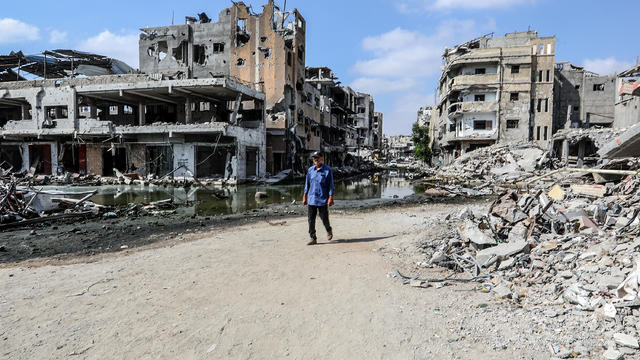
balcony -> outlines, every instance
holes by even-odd
[[[497,112],[498,108],[498,103],[495,101],[485,101],[483,102],[480,101],[476,102],[459,102],[451,104],[448,109],[448,115],[450,119],[453,119],[463,115],[463,113],[486,113]]]
[[[495,129],[487,131],[483,130],[479,131],[468,130],[464,133],[460,134],[456,132],[446,132],[441,138],[440,142],[443,146],[447,146],[460,141],[494,141],[498,139],[498,133]]]
[[[479,74],[477,75],[459,75],[453,78],[451,85],[451,89],[460,89],[465,88],[471,86],[475,86],[498,85],[499,81],[499,74]]]

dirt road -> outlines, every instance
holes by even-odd
[[[423,289],[413,288],[387,276],[406,261],[396,250],[413,244],[426,216],[444,216],[458,205],[429,205],[418,207],[385,209],[362,213],[332,214],[336,242],[306,247],[306,219],[301,217],[286,219],[286,224],[276,226],[263,222],[222,231],[184,235],[182,241],[169,239],[152,248],[77,260],[73,263],[28,267],[24,264],[0,269],[0,358],[13,359],[278,359],[485,359],[546,358],[529,349],[508,348],[489,342],[464,340],[465,324],[458,310],[470,311],[480,303],[490,301],[488,294],[470,292],[472,284]],[[325,230],[319,230],[321,241]]]

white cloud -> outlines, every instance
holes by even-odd
[[[125,33],[121,35],[115,34],[107,30],[105,30],[99,34],[84,41],[78,46],[78,50],[96,53],[114,58],[123,61],[132,67],[136,69],[139,65],[139,60],[138,45],[139,35],[132,33]]]
[[[0,21],[0,44],[20,43],[27,41],[34,41],[39,39],[39,28],[35,26],[27,24],[18,20],[10,18],[2,18]]]
[[[591,59],[585,59],[583,65],[586,70],[594,72],[600,74],[604,75],[608,75],[621,72],[630,68],[633,66],[633,63],[624,61],[618,60],[613,57],[607,57],[609,58]]]
[[[478,26],[475,21],[468,20],[464,21],[451,20],[440,24],[434,33],[428,36],[419,32],[398,28],[380,35],[365,38],[362,43],[363,49],[371,53],[373,58],[356,62],[352,69],[359,77],[353,82],[353,86],[360,88],[363,92],[383,93],[410,89],[420,84],[422,78],[438,74],[441,70],[442,56],[445,46],[452,46],[456,43],[465,39],[476,37],[479,29],[486,28],[486,26]]]
[[[384,131],[390,134],[406,134],[410,131],[412,123],[416,121],[417,111],[420,107],[434,103],[433,89],[437,86],[437,78],[441,72],[442,58],[445,47],[451,47],[495,29],[495,21],[489,18],[486,24],[479,24],[471,20],[451,20],[443,22],[430,34],[398,28],[382,34],[365,38],[362,42],[362,48],[371,55],[368,59],[357,61],[351,70],[357,77],[350,85],[359,91],[376,95],[376,108],[385,113]]]
[[[397,3],[396,7],[400,12],[407,13],[418,11],[436,11],[459,10],[499,9],[506,8],[529,3],[530,4],[535,2],[535,0],[402,0]]]
[[[58,44],[63,43],[67,41],[68,33],[69,32],[61,31],[55,29],[50,32],[49,42],[52,44]]]
[[[432,105],[434,101],[434,94],[424,94],[420,92],[409,92],[399,96],[394,100],[392,110],[384,113],[384,121],[383,123],[384,133],[390,135],[410,135],[412,125],[417,121],[417,112],[420,107],[427,105]]]

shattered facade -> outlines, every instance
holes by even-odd
[[[417,123],[421,126],[430,126],[432,113],[432,107],[430,106],[424,106],[419,109],[417,115]]]
[[[325,154],[325,158],[331,166],[344,163],[347,152],[354,152],[360,149],[380,149],[382,136],[382,114],[374,112],[374,101],[371,95],[357,92],[349,87],[340,86],[338,79],[329,67],[307,67],[306,72],[306,83],[318,91],[322,99],[320,103],[325,104],[329,112],[320,120],[320,124],[322,137],[320,150]]]
[[[614,126],[617,128],[628,128],[635,124],[640,123],[640,64],[618,74],[616,81],[616,90],[614,108],[615,117]]]
[[[357,146],[371,149],[374,147],[373,125],[374,115],[374,104],[373,97],[368,94],[357,92],[356,95],[356,103],[355,126],[357,130],[358,142]]]
[[[640,65],[636,65],[631,68],[617,75],[616,86],[616,92],[614,108],[615,110],[614,128],[619,130],[622,133],[598,149],[598,155],[608,159],[628,157],[637,157],[640,153]]]
[[[374,112],[373,127],[373,148],[379,150],[383,148],[383,137],[384,139],[383,130],[383,126],[384,118],[383,113],[379,112]]]
[[[250,7],[240,1],[221,11],[217,22],[213,22],[204,14],[200,14],[200,19],[187,18],[186,24],[141,29],[143,33],[140,39],[140,68],[142,72],[177,78],[196,78],[229,77],[265,93],[267,151],[265,157],[268,172],[272,174],[294,166],[297,155],[305,155],[305,145],[312,133],[311,126],[305,124],[307,117],[302,109],[305,73],[305,20],[297,10],[282,11],[270,0],[263,8],[262,14],[255,14]],[[306,126],[296,126],[301,123]]]
[[[577,66],[567,62],[560,62],[555,65],[554,101],[553,103],[554,131],[565,128],[588,128],[594,126],[611,127],[614,119],[614,109],[616,77],[612,75],[608,76],[602,76],[586,70],[582,67]]]
[[[413,140],[411,136],[406,136],[401,135],[397,136],[388,136],[388,159],[399,159],[405,157],[410,156],[414,148],[413,144]]]
[[[358,94],[349,89],[336,90],[337,85],[324,82],[322,71],[332,72],[327,68],[311,68],[312,75],[308,78],[309,72],[306,67],[306,21],[297,10],[283,11],[270,0],[259,14],[255,14],[250,7],[241,2],[234,3],[232,7],[221,11],[217,22],[212,22],[205,14],[200,14],[200,19],[192,18],[184,25],[144,28],[140,44],[140,64],[142,72],[180,78],[224,77],[228,76],[265,93],[267,151],[266,155],[267,171],[272,174],[291,168],[302,172],[311,153],[320,149],[329,153],[336,152],[336,156],[330,156],[329,163],[343,164],[345,149],[337,150],[335,146],[357,147],[359,137],[362,146],[373,147],[372,127],[374,106],[372,98],[366,94]],[[345,115],[333,110],[336,103],[345,110]],[[339,131],[326,129],[334,127],[352,127]]]
[[[442,154],[445,162],[449,162],[454,158],[470,150],[499,142],[518,141],[533,141],[544,147],[551,141],[553,121],[553,94],[554,72],[555,37],[539,37],[536,31],[509,33],[502,37],[483,36],[445,51],[443,72],[438,85],[439,99],[434,109],[431,125],[434,129],[434,149]]]
[[[45,175],[72,173],[112,176],[122,173],[135,173],[141,176],[154,175],[160,177],[172,174],[178,177],[216,178],[224,181],[235,182],[265,174],[264,162],[259,160],[265,153],[264,120],[264,94],[228,78],[161,80],[148,75],[131,74],[0,83],[0,113],[2,142],[0,146],[0,163],[4,170],[24,171]]]
[[[338,85],[330,69],[317,67],[319,74],[307,80],[306,55],[306,21],[297,10],[283,11],[270,0],[258,15],[243,2],[233,2],[232,6],[221,11],[216,22],[203,13],[185,19],[185,24],[142,28],[139,41],[139,75],[123,63],[114,59],[68,50],[57,50],[36,56],[26,56],[19,52],[0,57],[0,93],[0,123],[3,140],[0,149],[0,166],[43,174],[58,174],[64,172],[110,176],[117,172],[135,172],[141,175],[211,177],[237,181],[274,174],[287,169],[304,171],[311,151],[327,151],[327,163],[342,166],[347,152],[362,146],[372,147],[375,139],[373,132],[374,105],[371,97]],[[26,72],[43,80],[24,81]]]

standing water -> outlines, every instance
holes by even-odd
[[[88,200],[97,204],[111,206],[124,206],[137,203],[149,203],[162,200],[170,199],[179,204],[186,203],[190,205],[177,209],[181,213],[206,216],[238,213],[263,207],[270,204],[288,204],[301,201],[305,183],[301,179],[299,184],[285,185],[240,185],[231,187],[206,189],[201,187],[185,188],[168,186],[114,185],[107,185],[98,187],[98,193]],[[335,183],[335,198],[337,202],[344,200],[362,200],[402,198],[421,190],[413,187],[408,180],[398,175],[381,174],[353,180],[339,181]],[[95,187],[72,186],[45,187],[46,190],[59,190],[67,192],[77,192],[92,191]],[[263,199],[256,199],[255,192],[265,192],[268,196]],[[216,195],[224,194],[227,199],[219,199]]]

